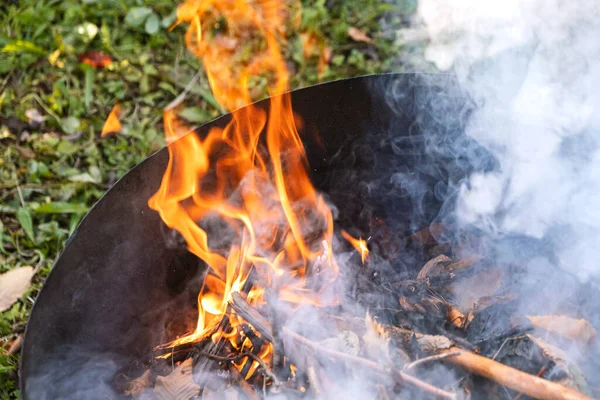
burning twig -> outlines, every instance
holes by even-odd
[[[448,362],[459,366],[471,372],[494,381],[502,385],[537,399],[560,400],[591,400],[591,398],[574,390],[557,383],[523,372],[490,359],[462,349],[453,348],[444,351],[441,353],[459,353],[447,358]]]
[[[263,360],[258,356],[251,352],[246,352],[231,356],[219,356],[214,354],[202,352],[198,355],[219,362],[233,362],[238,361],[247,357],[257,362],[262,369],[264,374],[271,379],[274,385],[279,386],[282,384],[278,379],[270,370]]]
[[[372,371],[379,375],[386,377],[391,376],[400,383],[407,384],[427,392],[436,398],[445,399],[456,399],[455,394],[438,388],[432,385],[406,373],[393,368],[386,370],[374,361],[328,349],[285,327],[282,330],[284,337],[297,344],[307,347],[312,350],[315,356],[331,358],[345,363],[363,368],[368,371]],[[234,293],[230,302],[231,307],[241,316],[250,323],[266,338],[273,338],[272,331],[270,323],[238,294]],[[290,357],[295,356],[291,351]]]
[[[232,364],[229,369],[230,375],[234,381],[236,381],[245,395],[249,400],[260,400],[260,397],[253,388],[244,378],[240,373],[236,366]]]

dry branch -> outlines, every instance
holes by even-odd
[[[232,364],[229,369],[230,375],[234,381],[238,384],[241,389],[246,397],[250,400],[260,400],[260,396],[256,393],[252,386],[248,383],[240,373],[236,366]]]
[[[452,352],[458,352],[458,354],[447,358],[446,362],[459,366],[475,374],[482,376],[514,390],[525,394],[531,397],[539,399],[556,400],[591,400],[591,398],[574,390],[554,382],[523,372],[490,359],[476,354],[466,350],[455,348],[443,350],[440,354]]]

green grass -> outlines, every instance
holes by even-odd
[[[15,337],[23,332],[34,299],[66,241],[85,213],[119,177],[132,167],[163,146],[162,111],[183,89],[201,67],[201,63],[187,52],[183,39],[184,27],[168,30],[175,17],[175,2],[168,0],[23,0],[18,4],[0,4],[0,129],[0,273],[20,266],[29,265],[39,267],[30,289],[12,308],[0,315],[0,343],[6,348]],[[293,88],[330,80],[403,68],[393,63],[400,50],[400,45],[394,42],[394,31],[415,8],[414,1],[408,0],[393,6],[378,0],[304,0],[301,27],[296,31],[290,32],[286,55],[294,69]],[[181,115],[193,123],[199,124],[220,115],[221,110],[211,94],[205,78],[201,78],[193,87]],[[308,32],[333,51],[331,61],[321,76],[317,76],[318,55],[303,60],[300,32]],[[0,355],[0,398],[18,398],[16,375],[18,356]],[[116,101],[123,105],[123,133],[100,138],[100,132],[107,116]],[[93,50],[108,54],[115,62],[105,69],[95,69],[78,61],[78,55]],[[354,42],[346,33],[350,26],[359,28],[373,38],[372,44]],[[30,124],[28,118],[34,109],[45,118],[42,125]],[[387,32],[381,32],[380,21],[386,14]]]

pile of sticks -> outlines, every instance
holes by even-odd
[[[510,291],[514,269],[485,264],[482,257],[449,257],[442,253],[449,248],[428,242],[427,232],[421,232],[409,238],[423,248],[426,257],[430,257],[414,275],[396,280],[386,276],[380,281],[357,276],[355,281],[377,286],[357,289],[355,298],[367,311],[366,316],[341,307],[314,310],[322,329],[298,329],[298,324],[286,324],[295,317],[274,310],[269,304],[257,308],[248,303],[246,297],[252,282],[252,277],[240,292],[232,294],[225,316],[215,329],[226,333],[231,317],[245,322],[237,328],[253,345],[242,351],[231,346],[227,340],[211,340],[210,335],[203,342],[162,350],[162,362],[171,365],[170,369],[151,368],[148,372],[124,385],[124,393],[135,398],[184,399],[192,398],[213,399],[222,398],[259,400],[276,395],[286,398],[337,399],[345,387],[359,381],[360,395],[383,400],[397,398],[430,398],[453,399],[471,398],[544,399],[590,399],[598,394],[580,370],[558,345],[591,349],[595,342],[596,331],[587,320],[555,315],[518,317],[514,307],[518,295]],[[357,274],[370,274],[378,263],[376,259],[369,265],[359,265]],[[267,290],[267,304],[277,295]],[[366,300],[362,296],[366,291],[372,296]],[[323,330],[331,335],[323,338]]]

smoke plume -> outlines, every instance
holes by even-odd
[[[477,109],[470,119],[466,133],[492,152],[500,167],[490,172],[473,174],[461,188],[456,212],[460,221],[495,235],[520,234],[538,239],[549,247],[556,256],[558,265],[581,280],[599,277],[600,268],[594,256],[600,242],[600,212],[596,207],[600,194],[600,118],[596,110],[600,104],[600,41],[600,5],[586,0],[564,1],[560,0],[540,1],[515,0],[503,1],[451,0],[420,0],[418,13],[431,39],[424,56],[441,70],[454,70],[462,87],[476,103]]]

